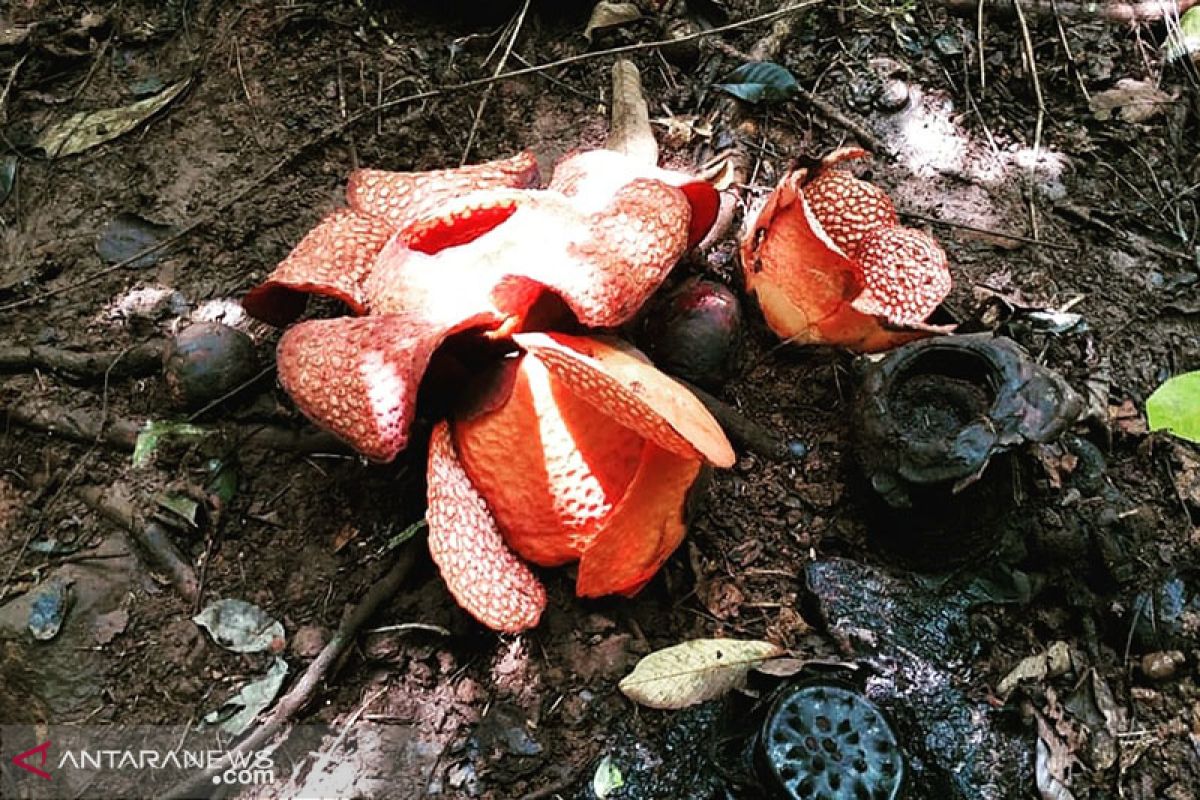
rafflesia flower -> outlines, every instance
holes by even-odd
[[[926,324],[926,320],[948,293],[952,283],[945,253],[934,238],[923,232],[901,226],[890,198],[877,187],[836,166],[843,161],[866,155],[862,149],[848,148],[831,153],[815,171],[801,169],[788,174],[748,222],[740,248],[747,289],[757,298],[769,327],[780,337],[801,344],[832,344],[860,351],[880,351],[948,328]]]
[[[567,330],[612,328],[629,320],[660,284],[676,261],[711,226],[717,203],[713,188],[688,176],[641,165],[613,151],[589,151],[563,160],[546,190],[535,190],[536,165],[530,153],[482,165],[428,173],[355,172],[348,183],[348,207],[331,213],[243,302],[252,315],[280,326],[300,315],[308,292],[340,299],[358,316],[305,321],[286,330],[277,348],[280,381],[305,415],[375,461],[389,461],[406,446],[422,379],[446,384],[448,374],[458,395],[455,411],[434,425],[428,457],[429,550],[452,594],[465,609],[493,629],[514,632],[536,625],[547,601],[544,589],[522,559],[547,567],[577,561],[579,596],[635,593],[654,575],[685,535],[685,500],[705,464],[729,467],[734,456],[722,430],[697,399],[628,345],[603,335],[571,335]]]

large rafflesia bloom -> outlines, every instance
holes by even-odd
[[[428,458],[429,549],[451,593],[464,608],[492,629],[514,632],[535,626],[547,602],[544,589],[521,558],[547,567],[579,560],[577,592],[582,597],[636,592],[654,575],[685,535],[685,499],[705,464],[728,467],[735,457],[720,427],[690,392],[657,370],[633,347],[603,335],[581,336],[552,330],[610,328],[628,321],[661,283],[678,258],[708,230],[716,211],[713,188],[685,175],[638,164],[615,152],[590,150],[563,160],[546,190],[536,190],[537,166],[530,153],[482,165],[427,173],[355,172],[348,183],[348,207],[331,213],[243,302],[251,315],[284,326],[301,314],[308,292],[338,298],[358,316],[305,321],[286,330],[277,348],[280,381],[305,415],[375,461],[389,461],[406,446],[420,384],[428,369],[453,376],[463,401],[433,428]],[[471,355],[462,359],[447,352],[450,339]]]
[[[830,344],[868,352],[886,349],[929,334],[947,332],[947,328],[926,324],[926,320],[952,288],[946,255],[935,239],[922,231],[901,227],[891,200],[882,190],[835,165],[867,154],[862,149],[848,148],[829,154],[815,171],[801,169],[788,174],[748,221],[740,249],[747,288],[758,300],[768,325],[778,336],[799,344]]]

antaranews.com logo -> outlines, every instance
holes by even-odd
[[[230,787],[273,785],[277,775],[273,754],[268,751],[239,751],[223,745],[214,736],[168,728],[140,729],[115,728],[69,728],[55,726],[53,732],[6,726],[0,729],[2,785],[16,788],[16,797],[43,798],[70,796],[85,786],[91,796],[157,797],[203,773],[212,784]],[[46,737],[38,743],[36,732]],[[9,796],[7,792],[0,790],[0,796]]]

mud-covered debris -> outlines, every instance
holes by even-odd
[[[28,618],[28,628],[33,637],[40,641],[48,641],[56,637],[72,604],[71,581],[56,576],[47,581],[35,590],[35,594]]]
[[[874,489],[894,508],[911,508],[914,487],[944,485],[957,494],[980,478],[993,456],[1029,442],[1048,442],[1058,437],[1082,413],[1082,400],[1058,374],[1037,364],[1012,340],[983,334],[929,339],[901,346],[879,362],[865,364],[855,409],[856,450],[860,464]]]
[[[890,800],[900,795],[904,777],[904,762],[901,749],[891,726],[878,707],[862,695],[844,687],[829,685],[808,685],[791,688],[780,695],[767,716],[758,741],[758,754],[766,782],[782,800],[817,798],[824,800]]]
[[[1171,575],[1153,587],[1138,594],[1131,603],[1132,644],[1139,650],[1186,649],[1193,647],[1200,633],[1200,594],[1197,590],[1197,578],[1193,573],[1181,575]]]
[[[210,604],[192,620],[208,630],[217,644],[230,651],[241,653],[251,653],[267,651],[281,652],[287,644],[283,625],[257,606],[239,599],[221,599]]]
[[[655,363],[666,372],[711,390],[719,387],[729,378],[738,352],[741,336],[742,311],[738,298],[727,286],[710,280],[690,278],[668,296],[660,313],[653,316],[647,330],[647,344]]]
[[[144,251],[155,247],[168,240],[174,233],[174,229],[170,226],[153,222],[131,213],[121,213],[108,223],[102,231],[96,243],[96,253],[108,264],[122,263],[137,256]],[[138,258],[130,263],[131,267],[142,268],[154,265],[161,259],[166,248],[162,248]]]
[[[966,592],[950,588],[932,589],[917,581],[845,559],[831,559],[810,563],[805,574],[809,605],[848,658],[858,658],[877,673],[867,681],[866,695],[889,715],[909,758],[912,797],[936,797],[940,800],[994,800],[1010,796],[1011,786],[1032,786],[1034,742],[1028,731],[993,707],[968,695],[964,667],[984,643],[974,636],[965,610],[974,602]]]
[[[545,763],[545,747],[536,737],[536,726],[533,720],[519,707],[511,703],[497,702],[490,706],[466,743],[467,763],[477,774],[486,774],[490,781],[505,784],[536,771]]]
[[[260,369],[252,338],[237,329],[218,323],[199,323],[187,327],[172,339],[165,354],[164,377],[172,400],[178,407],[191,409],[198,408],[225,396],[252,378]]]

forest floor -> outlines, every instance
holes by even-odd
[[[676,117],[675,126],[656,125],[665,164],[696,172],[733,147],[749,155],[747,174],[726,188],[746,206],[765,195],[790,167],[851,143],[888,149],[856,169],[892,194],[906,224],[934,232],[949,254],[954,283],[944,313],[966,330],[1009,334],[1086,398],[1087,414],[1063,442],[1022,451],[1012,465],[1019,490],[987,555],[941,565],[927,552],[918,572],[885,545],[907,518],[877,515],[853,454],[854,355],[831,348],[782,347],[747,300],[743,355],[720,397],[786,441],[802,443],[803,457],[777,460],[742,452],[734,468],[716,473],[683,547],[634,599],[576,600],[571,569],[542,570],[551,600],[540,627],[516,638],[484,631],[450,598],[419,538],[406,580],[327,675],[300,720],[334,732],[284,786],[247,789],[252,796],[594,797],[597,765],[608,755],[625,782],[609,798],[761,797],[741,752],[773,679],[759,675],[748,690],[682,713],[638,708],[616,686],[644,654],[702,636],[768,640],[862,688],[887,671],[889,661],[844,638],[813,581],[815,565],[869,570],[846,586],[924,611],[974,591],[948,633],[946,715],[976,722],[941,734],[913,685],[879,695],[910,761],[910,797],[1200,798],[1200,449],[1145,428],[1144,399],[1169,376],[1200,368],[1200,87],[1195,70],[1161,55],[1168,24],[1113,22],[1072,3],[1033,4],[1024,24],[998,10],[977,27],[974,2],[959,17],[936,1],[821,4],[790,16],[772,59],[793,74],[806,95],[733,110],[720,84],[783,17],[660,48],[631,47],[653,118]],[[747,19],[778,7],[762,0],[682,2],[583,38],[591,4],[434,2],[101,2],[19,0],[0,15],[0,115],[8,154],[0,157],[0,346],[129,353],[198,319],[226,321],[252,333],[262,365],[272,364],[277,330],[244,319],[237,304],[341,198],[352,168],[434,169],[534,150],[546,176],[564,153],[605,142],[612,55],[586,58],[490,83],[440,90],[512,70]],[[269,371],[194,420],[225,434],[164,443],[139,467],[109,433],[119,421],[184,421],[157,369],[69,372],[12,357],[0,381],[0,724],[191,726],[265,671],[277,654],[237,654],[217,646],[190,618],[219,597],[250,601],[284,624],[291,675],[301,672],[397,555],[390,543],[424,514],[422,439],[387,466],[312,447],[244,438],[259,425],[302,431],[308,425]],[[134,555],[128,531],[96,512],[97,497],[132,511],[135,528],[178,497],[200,497],[199,517],[163,528],[201,580],[193,599]],[[183,91],[141,126],[74,155],[46,153],[38,133],[77,112],[126,106],[184,81]],[[734,225],[720,243],[681,262],[669,283],[702,274],[742,290]],[[35,642],[26,628],[31,604],[51,587],[71,586],[58,637]],[[1006,693],[996,687],[1020,662],[1064,641],[1070,660]],[[233,494],[212,503],[213,469],[237,476]],[[4,796],[46,796],[7,769]],[[168,246],[125,265],[129,238]],[[81,412],[107,427],[68,430]]]

